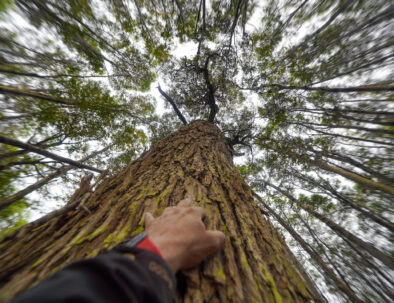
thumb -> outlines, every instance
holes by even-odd
[[[146,212],[144,216],[145,224],[145,228],[146,228],[151,224],[154,219],[153,215],[149,212]]]
[[[208,230],[207,232],[206,230],[207,241],[209,248],[208,247],[209,254],[213,253],[220,249],[224,247],[225,239],[225,234],[220,231],[216,231],[218,230],[212,231]]]

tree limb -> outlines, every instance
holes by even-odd
[[[0,117],[0,121],[12,120],[21,119],[33,116],[30,114],[20,114],[22,115],[12,116],[4,116]]]
[[[72,160],[52,153],[37,147],[31,144],[26,143],[16,140],[0,135],[0,143],[2,143],[13,146],[36,153],[55,160],[61,162],[66,163],[79,168],[83,169],[87,169],[96,172],[100,173],[103,171],[102,170],[83,164],[77,161]]]
[[[69,166],[64,166],[58,169],[44,178],[39,180],[33,184],[18,192],[10,196],[4,200],[0,202],[0,210],[23,198],[27,195],[48,183],[50,181],[74,168],[74,165],[67,165]],[[115,145],[112,144],[96,152],[94,152],[86,157],[81,159],[78,163],[86,161],[106,151]]]
[[[27,89],[20,89],[12,87],[8,87],[0,85],[0,93],[20,96],[24,96],[36,98],[44,100],[53,102],[58,104],[67,105],[75,105],[70,101],[65,100],[58,98],[56,98],[52,96],[40,93],[38,93],[35,91]]]
[[[201,70],[203,72],[204,78],[208,88],[208,103],[210,107],[210,111],[208,119],[209,122],[213,123],[216,115],[219,109],[217,105],[216,104],[214,95],[216,90],[210,81],[209,76],[208,65],[209,67],[209,61],[212,56],[216,55],[218,54],[214,53],[208,55],[205,61],[205,65],[204,66]]]
[[[59,137],[59,135],[57,134],[53,136],[51,136],[49,137],[41,141],[40,141],[32,145],[39,147],[43,149],[47,149],[46,148],[58,145],[58,143],[53,143],[49,145],[43,145],[47,142],[51,140]],[[15,151],[3,154],[0,155],[0,160],[3,160],[12,157],[16,157],[27,153],[29,151],[23,150],[18,150],[16,151]]]
[[[76,101],[61,99],[63,98],[58,98],[45,94],[40,93],[29,89],[20,89],[12,87],[8,87],[0,85],[0,93],[21,96],[31,97],[52,102],[63,105],[72,106],[76,106]],[[111,111],[118,112],[122,112],[125,110],[120,108],[115,108],[103,105],[95,105],[96,107]],[[127,110],[126,109],[126,114],[134,118],[139,120],[144,123],[149,124],[146,120],[134,114]]]
[[[230,33],[229,46],[231,46],[232,42],[232,38],[234,34],[235,29],[239,18],[240,16],[241,6],[243,1],[241,0],[239,0],[237,4],[237,5],[236,9],[235,14],[232,25],[230,29]]]
[[[184,125],[188,124],[185,118],[180,111],[172,98],[169,96],[161,89],[160,84],[158,85],[158,89],[161,95],[170,103],[179,119],[181,120]]]
[[[352,87],[337,87],[317,86],[319,87],[305,86],[286,85],[278,84],[264,84],[257,87],[257,89],[268,88],[278,88],[279,90],[290,89],[299,90],[312,91],[335,92],[367,92],[390,91],[394,91],[394,85],[384,85],[378,84],[364,85]],[[240,88],[242,89],[253,90],[253,88]]]

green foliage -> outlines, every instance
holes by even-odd
[[[349,278],[344,282],[368,302],[386,301],[388,281],[381,273],[387,269],[372,257],[366,261],[354,245],[298,205],[297,201],[365,239],[376,239],[374,246],[388,253],[391,233],[388,222],[392,221],[392,196],[387,188],[393,185],[392,135],[393,131],[392,82],[387,71],[393,63],[390,15],[393,8],[387,0],[367,1],[210,1],[206,8],[201,1],[136,1],[110,0],[94,1],[16,0],[1,2],[0,13],[5,22],[10,12],[21,15],[29,24],[20,28],[1,25],[0,50],[0,85],[16,90],[16,94],[1,92],[0,130],[3,135],[34,144],[55,153],[79,160],[106,146],[113,146],[98,156],[85,160],[89,165],[115,172],[135,159],[151,145],[182,125],[174,109],[174,104],[187,121],[210,118],[223,130],[241,174],[254,190],[262,193],[267,201],[335,271]],[[0,198],[4,199],[30,183],[49,175],[64,164],[30,153],[23,153],[1,160]],[[332,292],[338,301],[344,301],[341,291],[302,251],[297,243],[288,241],[322,289]],[[26,218],[30,201],[26,198],[4,210],[2,218],[8,229],[21,225]],[[172,102],[166,100],[164,112],[155,112],[158,102],[154,99],[157,79]],[[65,186],[75,187],[83,172],[75,170],[62,176]],[[4,144],[0,156],[17,150]],[[40,195],[50,197],[43,187]],[[243,154],[242,162],[236,158]]]
[[[28,208],[28,204],[22,199],[5,208],[5,209],[0,210],[0,240],[11,233],[27,223],[30,217],[30,213],[27,208]]]
[[[0,14],[6,11],[10,8],[12,4],[12,0],[4,0],[0,2]]]

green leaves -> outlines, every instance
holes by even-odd
[[[270,205],[299,232],[312,248],[321,254],[327,264],[351,277],[345,282],[363,296],[369,296],[376,302],[384,301],[385,293],[379,290],[377,280],[385,280],[379,273],[386,270],[373,260],[363,267],[352,268],[349,264],[366,264],[352,246],[339,238],[331,229],[306,213],[287,197],[269,188],[264,182],[268,181],[287,191],[311,208],[353,232],[365,237],[378,237],[379,249],[384,250],[390,236],[387,229],[391,216],[391,196],[379,190],[392,184],[391,136],[393,131],[392,82],[386,70],[393,62],[390,26],[391,6],[386,0],[368,1],[273,1],[139,1],[111,0],[93,1],[15,0],[18,11],[8,2],[1,2],[2,19],[11,11],[30,22],[24,28],[2,27],[0,60],[1,86],[14,88],[13,93],[2,91],[1,133],[38,145],[52,152],[79,159],[104,146],[114,144],[113,148],[88,162],[92,165],[115,172],[138,156],[152,144],[182,125],[173,108],[177,108],[187,121],[210,118],[224,133],[242,175],[255,189],[262,192]],[[4,198],[26,185],[25,176],[38,180],[56,171],[63,164],[24,153],[2,161],[4,178],[0,185]],[[163,99],[164,109],[158,113],[156,79],[173,102]],[[67,184],[77,183],[82,173],[75,170],[63,177]],[[363,285],[368,276],[379,277],[369,282],[373,287]],[[317,268],[310,273],[324,281]],[[23,213],[22,208],[16,208],[9,213]],[[339,290],[328,284],[327,288],[338,294]],[[3,149],[3,155],[13,151]]]
[[[29,205],[23,200],[19,200],[21,201],[16,202],[4,209],[0,210],[0,240],[11,233],[27,223],[31,214],[27,208]]]

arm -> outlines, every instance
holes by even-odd
[[[196,266],[210,254],[222,247],[224,243],[224,234],[218,231],[207,231],[202,220],[206,217],[204,210],[199,207],[193,207],[191,200],[184,199],[175,207],[167,207],[161,216],[155,219],[149,212],[145,216],[146,230],[149,236],[134,248],[120,249],[104,253],[96,257],[76,262],[55,273],[37,286],[17,297],[12,303],[42,302],[42,303],[57,302],[111,303],[124,302],[172,302],[176,286],[174,274],[180,269]]]
[[[107,252],[96,257],[76,262],[57,272],[35,287],[15,299],[12,303],[43,302],[41,303],[68,302],[101,303],[150,302],[172,302],[175,285],[174,274],[166,262],[159,256],[149,250],[134,248],[125,253],[114,251]]]

